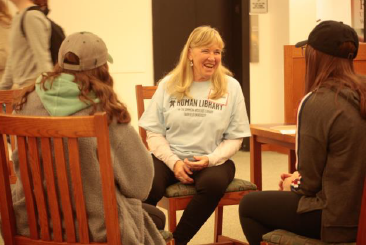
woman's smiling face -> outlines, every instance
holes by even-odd
[[[193,63],[193,67],[194,81],[205,81],[210,80],[212,76],[218,67],[221,62],[222,54],[222,49],[216,44],[212,44],[214,45],[191,48],[190,47],[188,57]]]

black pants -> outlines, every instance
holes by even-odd
[[[224,194],[227,187],[231,182],[235,175],[235,165],[230,159],[223,164],[218,166],[206,168],[200,171],[195,172],[192,176],[197,193],[192,199],[184,211],[182,216],[173,235],[175,240],[175,245],[187,244],[197,232],[214,211],[221,198]],[[147,200],[145,202],[153,205],[157,205],[158,201],[164,196],[165,190],[168,186],[178,182],[173,173],[164,163],[153,156],[154,161],[155,173],[152,189]]]
[[[262,235],[267,233],[276,229],[282,229],[304,236],[311,238],[320,239],[321,221],[321,210],[317,210],[305,213],[299,214],[296,212],[301,195],[288,191],[263,191],[261,192],[253,192],[244,196],[241,201],[239,207],[240,220],[243,231],[250,245],[259,245],[262,240]]]
[[[143,202],[142,207],[148,214],[151,218],[155,224],[158,230],[164,230],[165,228],[165,221],[166,221],[164,213],[160,210],[154,206]]]

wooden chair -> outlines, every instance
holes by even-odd
[[[98,145],[97,154],[99,158],[106,228],[108,244],[121,244],[121,239],[116,201],[114,177],[111,162],[109,134],[106,113],[98,113],[94,116],[72,117],[30,117],[0,114],[0,134],[15,135],[19,154],[19,165],[26,201],[27,212],[30,231],[30,237],[21,236],[16,234],[15,217],[7,167],[5,142],[0,140],[0,193],[2,233],[5,244],[9,245],[34,244],[50,245],[59,244],[92,244],[89,237],[88,221],[85,204],[85,198],[83,193],[79,159],[78,137],[92,137],[96,139]],[[69,158],[71,176],[67,175],[65,158]],[[64,156],[64,146],[67,138],[68,156]],[[75,210],[72,210],[71,192],[75,201]],[[75,230],[76,224],[74,217],[75,213],[79,230]],[[62,223],[65,227],[66,242],[64,238]],[[72,182],[72,186],[68,186],[68,176]],[[61,203],[58,202],[57,194],[61,195]],[[75,240],[78,233],[79,243]],[[40,157],[42,153],[42,164],[40,164]],[[53,175],[57,171],[57,178]],[[60,189],[57,189],[56,180]]]
[[[313,239],[302,236],[297,235],[293,233],[283,230],[276,230],[271,232],[264,235],[263,237],[264,241],[260,245],[305,245],[309,244],[316,245],[327,245],[328,243],[321,242],[320,240]],[[361,209],[359,220],[357,239],[356,243],[343,243],[340,245],[362,245],[366,244],[366,177],[364,181]],[[335,243],[330,243],[333,244]]]
[[[232,183],[229,186],[225,194],[220,201],[215,211],[214,240],[214,242],[228,242],[219,244],[246,244],[244,243],[222,235],[223,209],[224,206],[240,204],[239,203],[242,197],[246,194],[252,191],[256,191],[256,186],[248,181],[238,179],[234,179]],[[179,210],[184,210],[196,192],[194,186],[190,185],[186,185],[179,182],[168,187],[165,195],[158,205],[168,211],[168,223],[170,232],[174,232],[177,224],[176,213]],[[138,117],[140,119],[145,109],[144,101],[152,98],[158,86],[149,86],[135,85],[136,93]],[[139,132],[143,142],[148,149],[148,147],[146,140],[146,132],[143,128],[139,127]]]
[[[12,114],[13,110],[13,106],[12,104],[15,97],[20,93],[21,89],[16,89],[18,90],[0,90],[0,114]],[[7,148],[6,155],[6,159],[8,164],[9,172],[10,183],[15,185],[16,181],[16,177],[11,159],[9,152],[12,152],[15,148],[15,144],[14,137],[10,135],[6,136],[7,135],[3,135],[3,139],[5,146],[6,150]],[[7,140],[9,136],[10,140],[10,143],[11,149],[8,149],[8,143],[7,145],[8,140]]]

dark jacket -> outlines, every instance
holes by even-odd
[[[333,89],[322,88],[310,93],[305,97],[300,105],[298,115],[297,155],[298,163],[298,170],[301,176],[301,180],[298,189],[293,191],[303,195],[299,203],[298,209],[299,213],[322,209],[322,218],[321,239],[326,242],[352,242],[356,239],[366,167],[366,120],[360,116],[359,95],[350,89],[342,89],[338,96]]]

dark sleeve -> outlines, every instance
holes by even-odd
[[[327,158],[328,135],[331,127],[334,110],[331,109],[333,101],[329,101],[328,97],[323,94],[312,93],[307,95],[303,100],[299,107],[298,112],[297,149],[298,170],[301,176],[300,180],[292,191],[308,196],[315,196],[322,188],[322,177]]]

